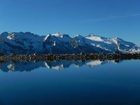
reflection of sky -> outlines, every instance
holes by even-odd
[[[48,104],[50,105],[54,105],[58,104],[63,105],[67,104],[70,105],[76,105],[78,104],[83,105],[87,104],[91,105],[94,104],[96,105],[104,103],[108,104],[111,103],[114,105],[116,103],[121,104],[121,103],[125,104],[129,103],[130,104],[134,104],[134,102],[139,102],[140,92],[140,71],[140,67],[139,65],[140,61],[123,61],[123,62],[116,64],[107,64],[93,68],[91,68],[87,66],[83,66],[79,68],[76,68],[72,66],[71,67],[61,71],[55,71],[47,70],[44,68],[40,68],[31,72],[10,72],[6,73],[2,72],[0,74],[0,84],[1,82],[0,91],[0,104],[3,105],[14,105],[29,104],[39,105],[37,104],[44,105]]]
[[[81,35],[92,33],[98,34],[104,36],[110,37],[115,36],[120,37],[129,41],[135,42],[139,44],[140,46],[139,38],[140,40],[140,33],[139,29],[140,25],[140,7],[139,9],[140,1],[138,0],[84,0],[32,0],[1,0],[0,5],[0,32],[7,31],[29,31],[40,34],[52,33],[59,32],[57,31],[72,34],[83,34]]]

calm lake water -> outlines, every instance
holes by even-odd
[[[13,62],[1,63],[0,66],[1,71],[0,72],[0,105],[140,105],[140,60],[130,60],[117,62],[115,61],[102,61],[96,60],[98,61],[63,61],[41,62],[17,62],[19,63]]]

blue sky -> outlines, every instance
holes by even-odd
[[[123,38],[124,39],[134,42],[140,45],[140,0],[0,0],[0,32],[9,31],[9,32],[28,31],[39,34],[43,34],[59,32],[66,33],[74,35],[78,34],[82,34],[83,35],[92,33],[108,37],[114,37],[114,36]]]

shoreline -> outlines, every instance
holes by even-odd
[[[127,59],[125,60],[134,59],[140,59],[140,53],[135,53],[133,54],[42,54],[38,55],[34,54],[28,55],[1,55],[0,58],[0,62],[13,61],[46,61],[61,60],[123,60]]]

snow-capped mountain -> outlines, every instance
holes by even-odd
[[[23,33],[24,32],[15,33],[17,32],[11,33],[3,32],[5,33],[0,34],[0,53],[7,54],[12,54],[10,53],[19,54],[24,54],[37,53],[41,53],[43,49],[43,41],[42,43],[43,38],[39,36],[29,32]]]
[[[59,33],[54,34],[50,34],[42,36],[41,36],[28,32],[22,33],[24,32],[15,32],[11,33],[5,32],[0,34],[0,53],[3,54],[31,54],[35,53],[40,54],[63,54],[69,54],[92,53],[113,53],[117,52],[126,53],[133,53],[140,52],[140,47],[139,47],[135,44],[134,43],[125,41],[119,38],[108,38],[95,35],[91,34],[84,37],[85,36],[78,35],[74,37],[69,36],[71,35]]]

